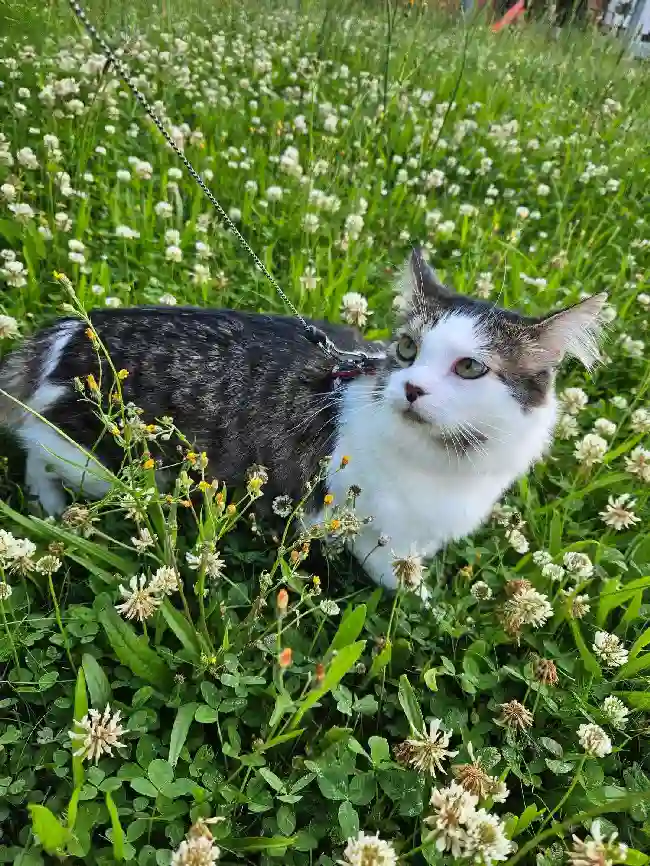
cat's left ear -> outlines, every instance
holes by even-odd
[[[575,305],[556,313],[550,315],[535,325],[535,355],[537,361],[549,366],[555,366],[567,355],[577,358],[588,370],[596,365],[600,359],[599,344],[603,326],[601,314],[608,297],[604,292],[590,297]]]
[[[453,292],[443,284],[434,270],[425,260],[421,248],[415,247],[405,264],[400,275],[396,288],[398,293],[410,307],[417,308],[418,301],[434,300],[442,296],[447,296]]]

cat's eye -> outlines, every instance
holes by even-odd
[[[396,347],[396,353],[400,361],[406,364],[411,364],[414,360],[417,354],[418,348],[416,343],[409,335],[402,335],[399,340]]]
[[[476,379],[480,378],[489,372],[489,368],[483,363],[474,358],[467,357],[457,360],[452,369],[455,374],[464,379]]]

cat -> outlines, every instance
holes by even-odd
[[[406,307],[376,372],[341,382],[332,378],[332,360],[306,339],[296,319],[223,310],[171,307],[94,310],[90,315],[93,328],[107,348],[116,369],[129,371],[122,384],[124,399],[143,409],[145,421],[169,415],[198,450],[207,452],[211,474],[230,486],[241,484],[252,463],[268,467],[265,500],[285,494],[297,501],[327,455],[332,455],[324,486],[337,502],[344,503],[351,487],[356,491],[356,513],[365,521],[351,548],[375,583],[395,590],[394,557],[433,557],[446,543],[468,536],[482,525],[505,490],[543,456],[551,443],[556,419],[555,372],[562,359],[570,354],[589,368],[598,361],[599,316],[607,297],[600,293],[566,309],[534,319],[458,293],[442,283],[417,249],[405,266],[398,288]],[[66,505],[61,482],[91,498],[104,497],[111,485],[101,466],[119,466],[120,452],[73,386],[74,377],[99,376],[99,363],[84,322],[68,317],[39,332],[6,358],[0,369],[0,387],[65,432],[67,438],[5,397],[0,405],[0,423],[14,430],[26,450],[26,486],[49,514],[59,515]],[[355,329],[324,323],[323,330],[344,350],[372,348]],[[88,463],[70,439],[93,451],[102,464]],[[321,519],[322,495],[311,504],[311,521]],[[103,361],[102,379],[113,379]]]

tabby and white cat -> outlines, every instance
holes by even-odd
[[[607,298],[602,294],[542,318],[530,318],[457,293],[442,285],[417,250],[406,265],[400,289],[410,306],[387,349],[388,357],[376,373],[334,385],[329,358],[307,340],[294,319],[209,309],[154,307],[93,311],[90,319],[118,370],[125,367],[124,398],[142,408],[146,420],[169,415],[199,450],[207,451],[213,475],[229,485],[240,484],[252,463],[269,468],[268,500],[283,493],[297,499],[325,456],[333,454],[327,488],[342,503],[351,484],[358,486],[357,513],[372,518],[354,542],[353,552],[376,583],[395,588],[392,555],[434,555],[444,544],[472,533],[481,525],[502,493],[544,453],[551,440],[556,417],[555,370],[565,355],[572,355],[589,367],[598,360],[599,314]],[[95,454],[107,466],[119,465],[121,451],[104,436],[88,404],[80,401],[72,380],[93,373],[99,381],[99,363],[82,321],[64,318],[35,335],[6,359],[0,369],[0,386]],[[48,513],[59,514],[65,506],[62,483],[92,498],[104,496],[110,487],[100,470],[51,427],[4,397],[0,406],[0,423],[13,429],[27,451],[26,485]],[[325,324],[321,326],[342,349],[368,347],[353,329]],[[349,467],[337,473],[343,455],[350,458]],[[378,544],[380,536],[389,536],[389,544]]]

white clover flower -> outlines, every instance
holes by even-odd
[[[614,832],[607,840],[602,834],[600,820],[595,820],[590,827],[591,838],[587,837],[585,841],[580,840],[577,836],[573,835],[572,850],[568,852],[569,866],[611,866],[615,862],[624,862],[627,858],[627,846],[616,841],[618,833]]]
[[[576,445],[574,452],[576,459],[581,463],[587,467],[591,467],[598,463],[602,463],[608,449],[608,444],[606,440],[597,434],[589,433]]]
[[[650,451],[639,446],[631,451],[629,458],[625,456],[625,467],[627,472],[638,477],[646,483],[650,483]]]
[[[346,218],[345,225],[346,231],[351,239],[358,239],[364,226],[364,221],[363,217],[357,214],[351,214]]]
[[[531,588],[524,588],[507,599],[504,605],[504,613],[509,623],[517,624],[517,629],[524,625],[528,624],[536,628],[542,627],[553,614],[553,609],[547,596]]]
[[[144,180],[148,180],[152,178],[153,174],[153,166],[149,162],[141,160],[137,160],[134,164],[134,170],[137,177]]]
[[[598,418],[594,423],[594,431],[598,434],[604,437],[611,437],[616,433],[617,425],[608,419],[604,418]]]
[[[608,696],[604,701],[602,707],[602,712],[609,722],[615,727],[622,730],[626,727],[629,714],[629,710],[622,700],[615,696]]]
[[[606,733],[600,726],[590,723],[579,725],[577,732],[580,744],[587,754],[593,756],[600,758],[604,757],[612,752],[612,742]]]
[[[162,603],[162,598],[152,584],[148,582],[146,575],[142,574],[131,578],[128,589],[120,584],[119,591],[125,601],[115,607],[127,620],[137,619],[142,622],[154,615]]]
[[[114,748],[121,748],[125,745],[120,741],[120,737],[128,731],[120,723],[121,711],[111,712],[108,703],[102,715],[97,709],[90,709],[86,715],[80,720],[75,722],[75,728],[69,732],[69,737],[78,748],[73,753],[76,757],[80,757],[84,760],[91,760],[96,764],[104,753],[112,756]]]
[[[28,169],[37,169],[39,166],[38,160],[32,149],[29,147],[22,147],[17,153],[16,157],[19,164]]]
[[[156,215],[164,219],[172,217],[174,212],[173,206],[167,201],[160,201],[153,207]]]
[[[344,295],[341,300],[341,317],[346,323],[357,326],[361,328],[365,327],[368,317],[373,314],[369,309],[368,301],[364,296],[357,292],[349,292]]]
[[[438,719],[432,719],[430,724],[428,733],[416,733],[395,748],[401,762],[407,764],[422,773],[435,777],[438,772],[444,773],[443,762],[449,758],[458,755],[457,751],[448,749],[452,733],[442,729],[442,721]]]
[[[604,523],[617,531],[627,529],[640,522],[640,518],[636,516],[633,510],[636,502],[629,494],[623,494],[617,497],[609,496],[606,508],[598,514]]]
[[[303,218],[302,223],[302,227],[304,231],[308,234],[312,234],[316,232],[319,226],[320,222],[319,218],[317,214],[310,213],[306,213]]]
[[[173,294],[169,293],[164,293],[159,297],[158,302],[161,304],[171,306],[175,306],[177,303],[177,299]]]
[[[11,586],[6,581],[2,580],[0,583],[0,602],[8,600],[11,596],[13,591]]]
[[[630,425],[634,433],[643,433],[650,432],[650,410],[644,408],[640,408],[632,412],[630,420]]]
[[[183,255],[181,248],[175,244],[171,244],[166,248],[165,252],[165,256],[167,260],[174,262],[178,262],[182,261]]]
[[[271,186],[267,188],[265,193],[266,197],[269,202],[277,202],[282,200],[283,194],[283,189],[278,186]]]
[[[489,600],[493,595],[491,587],[484,581],[478,580],[470,587],[470,592],[477,600]]]
[[[521,531],[516,528],[506,531],[506,538],[513,549],[520,554],[525,554],[529,549],[529,543]]]
[[[391,843],[381,839],[378,834],[367,834],[361,830],[357,837],[348,839],[343,855],[344,859],[336,862],[342,866],[397,866],[398,860],[395,850]]]
[[[122,239],[129,240],[136,239],[140,237],[139,232],[125,225],[118,225],[115,230],[115,236]]]
[[[466,827],[467,823],[476,812],[478,798],[453,780],[448,788],[434,789],[431,795],[430,804],[433,808],[432,814],[425,818],[425,822],[432,830],[431,836],[435,839],[435,848],[441,852],[449,851],[452,857],[456,858],[465,856],[470,844],[470,840]]]
[[[163,595],[170,595],[174,592],[178,591],[179,587],[179,581],[178,574],[174,568],[167,566],[161,566],[154,574],[151,580],[150,585],[151,591],[159,593]]]
[[[607,668],[618,668],[625,664],[628,660],[628,653],[619,637],[613,634],[597,630],[592,648],[594,652],[601,660]]]
[[[328,599],[322,599],[319,604],[321,611],[325,614],[329,616],[333,616],[337,615],[340,611],[340,607],[335,601]]]
[[[588,404],[588,397],[582,388],[565,388],[560,394],[559,397],[562,407],[567,414],[576,415]]]
[[[467,822],[468,854],[472,855],[476,861],[488,866],[495,862],[506,860],[514,847],[511,841],[506,837],[504,824],[497,816],[491,815],[484,809],[480,809],[469,817]]]
[[[595,570],[592,562],[588,555],[580,552],[570,551],[564,554],[563,559],[564,566],[574,577],[574,579],[581,578],[587,578],[591,576]]]

